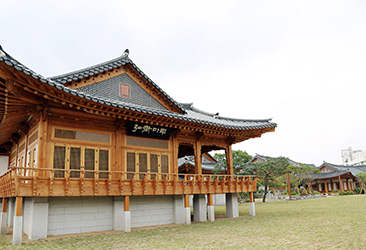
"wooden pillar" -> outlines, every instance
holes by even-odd
[[[125,213],[126,211],[130,211],[130,196],[124,196],[124,209]]]
[[[328,184],[326,180],[325,181],[325,191],[327,195],[328,193]]]
[[[254,216],[256,215],[255,208],[254,192],[249,192],[249,210],[250,216]]]
[[[49,155],[51,154],[46,153],[47,151],[47,143],[48,123],[48,112],[46,108],[40,115],[39,135],[38,154],[38,159],[37,168],[43,168],[47,165],[46,164],[47,157],[54,157]],[[47,172],[41,170],[39,176],[45,176]]]
[[[290,180],[289,174],[287,171],[287,178],[288,188],[289,198],[291,201],[291,195]]]
[[[131,220],[130,203],[130,196],[124,196],[124,221],[123,230],[126,232],[130,232],[131,230]]]
[[[344,191],[344,189],[343,182],[341,178],[340,177],[339,175],[340,188],[341,188],[342,195]]]
[[[184,196],[184,205],[185,215],[184,224],[188,225],[191,224],[191,212],[189,204],[189,196],[190,195],[186,194]]]
[[[225,152],[226,153],[227,167],[227,173],[228,175],[232,175],[233,177],[234,173],[233,168],[233,163],[232,148],[230,144],[228,145],[227,146]]]
[[[187,195],[184,195],[184,206],[185,208],[189,208],[189,195],[185,194]]]
[[[2,199],[2,209],[0,226],[1,226],[0,230],[0,234],[6,234],[7,230],[7,213],[8,201],[8,197],[7,199],[6,197]]]
[[[249,192],[249,201],[250,203],[254,202],[254,192]]]
[[[13,227],[13,245],[21,245],[22,243],[23,222],[22,213],[23,201],[23,197],[16,197],[15,213]]]
[[[207,194],[208,206],[207,205],[208,215],[208,221],[212,222],[215,221],[214,211],[213,200],[213,194]]]
[[[6,198],[3,198],[2,206],[2,210],[3,214],[5,212],[7,212],[8,198],[4,197]]]
[[[195,155],[195,174],[202,174],[202,167],[201,163],[202,159],[201,152],[201,142],[198,140],[197,140],[194,145]]]

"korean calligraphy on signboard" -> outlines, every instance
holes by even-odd
[[[138,136],[143,137],[161,139],[168,140],[170,136],[171,130],[171,128],[167,128],[154,125],[145,124],[133,122],[130,122],[128,128],[128,135],[134,136]]]

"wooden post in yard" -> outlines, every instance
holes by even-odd
[[[15,212],[14,220],[13,225],[13,245],[21,245],[22,243],[23,222],[22,211],[23,201],[23,197],[16,197]]]
[[[288,187],[289,198],[291,201],[291,194],[290,183],[290,179],[288,171],[287,173],[287,177]]]
[[[190,195],[186,194],[184,196],[184,202],[185,218],[185,224],[187,225],[191,224],[191,213],[189,203],[189,196]]]

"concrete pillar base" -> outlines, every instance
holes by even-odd
[[[124,211],[123,215],[124,219],[123,226],[123,231],[127,232],[131,232],[131,212],[129,211]]]
[[[190,207],[185,207],[184,209],[185,215],[185,219],[184,224],[189,225],[191,224],[191,212]]]
[[[206,206],[206,200],[205,195],[201,194],[195,194],[193,200],[193,212],[194,216],[193,217],[195,222],[203,222],[207,221]]]
[[[9,227],[13,227],[14,216],[15,210],[15,199],[13,198],[9,198],[8,205],[8,225]]]
[[[226,196],[226,217],[229,218],[239,217],[238,204],[238,198],[236,193],[227,193]]]
[[[13,228],[13,245],[20,245],[22,244],[22,240],[23,222],[23,216],[16,216],[14,217]]]
[[[1,225],[0,223],[1,227],[0,230],[0,234],[6,234],[7,230],[7,212],[2,212],[1,215],[0,219],[1,221]]]
[[[215,221],[214,208],[214,206],[209,206],[207,207],[208,209],[208,221],[213,222]]]
[[[255,205],[255,204],[256,203],[253,202],[249,203],[249,212],[250,216],[256,216]]]

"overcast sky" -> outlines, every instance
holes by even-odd
[[[196,108],[213,113],[219,112],[221,116],[250,119],[271,118],[278,126],[275,132],[237,144],[232,148],[270,156],[285,156],[299,162],[319,165],[324,161],[341,165],[341,149],[351,146],[355,149],[366,150],[366,85],[366,1],[224,1],[73,1],[67,1],[1,1],[0,28],[0,43],[5,51],[36,72],[45,76],[53,76],[87,67],[120,56],[127,47],[130,51],[130,58],[159,86],[178,102],[192,102]]]

